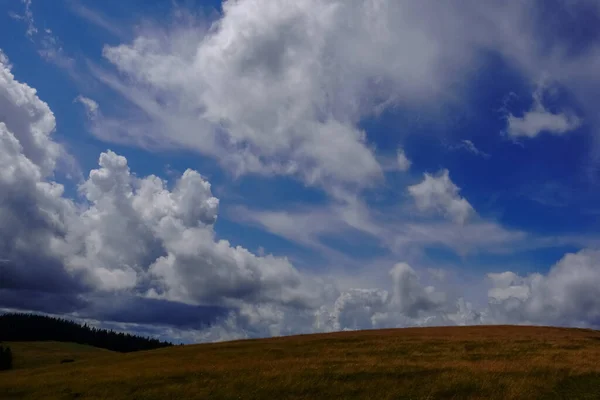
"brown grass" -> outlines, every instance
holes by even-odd
[[[591,330],[531,327],[495,326],[477,327],[416,328],[312,335],[176,347],[129,354],[111,353],[80,359],[71,364],[55,364],[0,373],[0,399],[289,399],[600,399],[600,332]]]
[[[99,357],[118,354],[111,351],[90,346],[73,343],[55,342],[50,341],[46,342],[5,342],[11,349],[13,353],[13,369],[24,369],[59,364],[61,360],[67,359],[82,360],[90,360]]]

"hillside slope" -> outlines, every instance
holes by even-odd
[[[492,327],[465,327],[419,328],[325,334],[174,347],[80,361],[74,363],[0,373],[0,398],[55,399],[309,399],[351,399],[356,398],[389,399],[600,399],[600,332],[592,330],[531,327],[496,326]]]
[[[11,348],[13,355],[13,369],[25,369],[41,367],[60,364],[62,360],[70,359],[76,362],[87,361],[95,359],[99,357],[118,356],[118,353],[108,350],[86,345],[71,343],[49,341],[47,342],[3,342],[2,344]]]

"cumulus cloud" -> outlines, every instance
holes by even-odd
[[[5,135],[5,141],[13,141],[14,138],[8,139],[9,131],[18,138],[20,150],[13,149],[13,153],[20,153],[37,166],[39,174],[44,177],[52,173],[55,168],[61,152],[61,147],[49,137],[54,130],[56,125],[54,116],[47,104],[39,99],[36,94],[36,90],[15,80],[9,68],[3,62],[0,71],[0,120],[4,125]],[[4,61],[9,61],[6,57]]]
[[[233,247],[225,240],[216,240],[213,228],[217,218],[218,200],[211,194],[210,184],[195,171],[186,170],[169,191],[167,183],[156,177],[137,178],[131,174],[125,158],[109,151],[100,155],[100,168],[90,172],[89,179],[79,187],[89,202],[88,208],[77,216],[77,225],[70,228],[64,241],[65,263],[72,270],[88,270],[96,288],[103,290],[135,290],[144,295],[194,304],[234,305],[241,301],[304,305],[311,300],[311,292],[298,272],[286,259],[269,256],[259,257],[240,247]]]
[[[0,182],[0,236],[3,280],[2,296],[10,306],[16,306],[15,291],[24,290],[39,292],[38,296],[21,297],[22,307],[42,304],[33,300],[52,297],[70,307],[88,303],[95,293],[109,293],[185,303],[238,309],[245,304],[262,303],[301,308],[311,307],[319,296],[318,288],[312,287],[310,278],[299,273],[287,259],[270,256],[257,256],[224,240],[217,240],[213,227],[217,219],[219,201],[212,194],[210,185],[197,171],[187,170],[169,188],[168,183],[155,176],[139,178],[132,174],[125,158],[110,151],[100,154],[99,165],[78,188],[86,201],[78,204],[64,196],[63,186],[51,180],[54,167],[64,151],[51,137],[56,125],[53,114],[30,87],[17,81],[8,69],[0,69]]]
[[[377,288],[369,289],[354,289],[341,292],[331,308],[322,307],[317,316],[317,321],[320,328],[329,331],[399,327],[408,326],[419,326],[443,324],[476,324],[480,322],[480,315],[463,299],[452,297],[448,293],[439,290],[432,286],[424,286],[413,268],[406,263],[397,263],[389,272],[391,279],[391,291]]]
[[[525,112],[522,117],[517,117],[510,113],[507,116],[507,133],[513,137],[522,137],[533,138],[543,133],[549,133],[555,135],[563,135],[576,129],[581,125],[582,121],[571,111],[567,110],[555,113],[548,111],[544,106],[542,102],[543,93],[547,88],[547,84],[541,82],[533,93],[533,103],[531,109]]]
[[[424,180],[420,183],[408,187],[408,192],[413,198],[418,209],[422,211],[439,213],[459,224],[464,224],[469,217],[474,214],[474,210],[467,200],[459,195],[460,189],[451,181],[448,170],[444,169],[436,176],[425,173]]]
[[[6,274],[3,279],[3,287],[10,289],[26,289],[61,290],[71,286],[75,292],[82,288],[77,279],[64,270],[60,258],[52,250],[55,240],[65,233],[67,221],[73,210],[73,204],[62,198],[63,186],[45,179],[51,176],[64,151],[50,136],[55,128],[55,119],[47,104],[38,98],[34,89],[15,80],[10,70],[1,63],[0,73],[0,194],[0,257],[6,261],[1,267]]]
[[[600,273],[599,269],[600,261],[600,251],[591,249],[584,249],[577,253],[571,253],[567,254],[551,268],[547,275],[536,273],[523,277],[511,272],[488,275],[492,286],[489,291],[491,314],[495,320],[512,322],[559,325],[566,326],[597,327],[600,323],[600,307],[599,294]]]
[[[358,288],[339,291],[331,286],[322,299],[323,305],[310,311],[261,305],[246,306],[239,314],[233,313],[219,323],[196,334],[194,339],[202,341],[234,339],[261,336],[268,336],[299,333],[327,332],[349,330],[447,324],[476,324],[481,322],[481,315],[464,299],[452,296],[442,290],[423,285],[414,269],[405,263],[399,263],[390,270],[391,287],[387,289],[379,288]]]
[[[12,69],[12,65],[11,65],[9,60],[5,53],[0,48],[0,63],[3,64],[4,68],[8,70],[10,70]]]

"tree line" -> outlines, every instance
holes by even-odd
[[[88,326],[87,324],[82,325],[70,320],[33,314],[21,313],[8,313],[0,315],[0,341],[50,341],[71,342],[88,345],[124,353],[172,346],[172,343],[152,338]]]

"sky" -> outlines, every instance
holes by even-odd
[[[45,313],[184,343],[359,329],[442,325],[525,324],[600,328],[600,79],[600,1],[590,0],[514,1],[282,0],[175,1],[0,0],[0,310]]]

